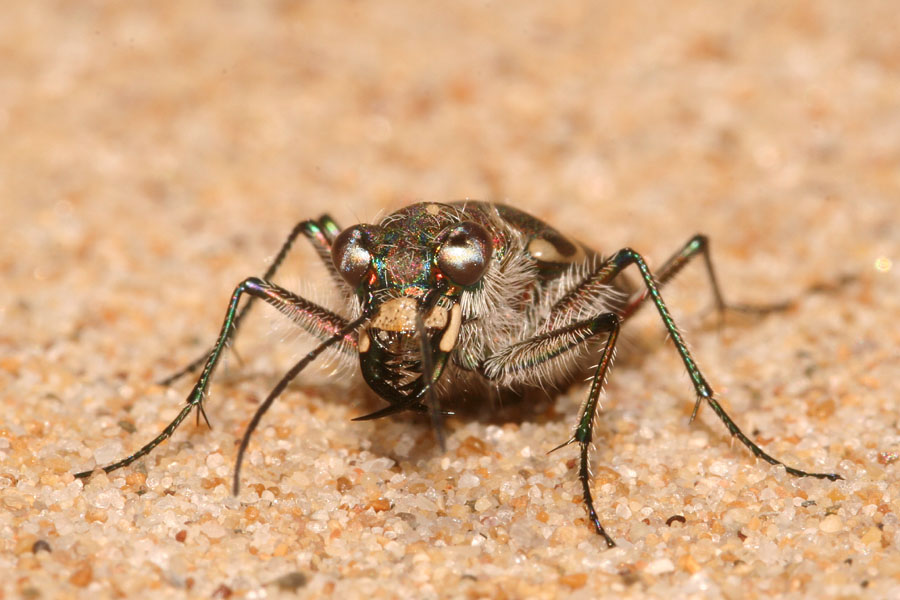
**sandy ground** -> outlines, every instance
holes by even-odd
[[[300,2],[7,2],[0,23],[0,598],[154,597],[527,598],[839,598],[900,596],[900,448],[896,412],[900,303],[900,37],[894,5],[886,2],[680,3]],[[131,453],[162,429],[180,408],[192,382],[154,383],[203,352],[218,331],[230,291],[241,278],[262,272],[295,221],[329,211],[343,224],[371,219],[413,201],[469,198],[514,203],[605,252],[631,245],[657,266],[695,232],[709,233],[725,294],[736,301],[800,300],[789,312],[717,326],[701,266],[693,266],[666,292],[699,363],[736,421],[767,450],[800,468],[841,473],[845,481],[799,480],[752,457],[707,410],[690,426],[693,391],[654,314],[647,310],[628,325],[629,340],[610,381],[596,435],[593,488],[601,518],[620,546],[610,551],[588,527],[575,474],[575,447],[546,454],[569,435],[587,386],[577,382],[551,402],[448,422],[447,451],[438,449],[427,423],[410,417],[355,424],[349,420],[379,406],[360,380],[311,370],[271,410],[252,442],[238,498],[228,492],[237,441],[260,400],[310,343],[258,309],[212,389],[207,408],[213,430],[188,420],[169,442],[132,467],[82,483],[71,474]],[[309,248],[302,243],[278,280],[307,296],[325,298],[329,280]],[[805,292],[847,274],[858,280],[829,294]]]

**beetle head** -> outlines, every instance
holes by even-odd
[[[420,407],[420,400],[430,385],[440,377],[448,356],[456,346],[462,323],[460,295],[478,287],[490,267],[495,242],[487,223],[471,220],[472,216],[453,206],[431,203],[422,203],[410,206],[389,216],[377,225],[356,225],[339,233],[332,246],[332,259],[339,274],[356,293],[370,321],[360,330],[358,346],[363,374],[369,386],[389,402]]]

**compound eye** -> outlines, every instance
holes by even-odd
[[[442,244],[436,254],[436,264],[440,270],[453,284],[464,287],[472,286],[481,280],[489,265],[493,250],[492,237],[484,227],[474,222],[463,222],[447,231]]]
[[[367,237],[364,229],[360,226],[354,226],[343,231],[336,237],[332,245],[332,260],[335,267],[341,276],[351,287],[358,288],[370,267],[371,256],[369,250],[364,246]]]

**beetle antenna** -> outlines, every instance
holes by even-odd
[[[238,495],[239,489],[240,473],[243,460],[250,438],[264,415],[292,380],[310,363],[329,347],[340,341],[346,336],[356,330],[370,317],[365,314],[347,325],[337,333],[312,350],[291,368],[274,387],[266,399],[258,408],[245,431],[240,444],[236,460],[233,482],[233,495]]]

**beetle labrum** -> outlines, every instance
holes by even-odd
[[[573,373],[594,366],[592,382],[571,438],[560,445],[577,444],[580,449],[578,475],[588,516],[594,529],[610,547],[616,545],[601,524],[594,506],[590,484],[589,453],[600,392],[611,366],[622,323],[649,299],[656,309],[688,373],[697,396],[691,420],[705,401],[732,434],[756,456],[796,476],[838,480],[839,474],[808,472],[782,464],[747,437],[722,408],[693,358],[659,291],[693,258],[702,255],[718,309],[726,308],[714,274],[706,236],[695,235],[653,275],[641,255],[628,247],[605,257],[564,236],[538,219],[510,206],[469,201],[446,204],[418,202],[389,215],[376,225],[356,225],[342,231],[329,216],[301,222],[292,231],[264,276],[245,279],[233,291],[219,336],[210,352],[162,383],[203,367],[183,409],[158,436],[132,455],[102,468],[108,473],[135,462],[171,436],[194,408],[206,419],[203,404],[213,374],[228,343],[255,298],[264,300],[321,342],[287,372],[256,411],[241,440],[233,480],[234,494],[238,491],[241,464],[251,436],[262,417],[292,379],[329,347],[358,357],[364,381],[389,405],[356,420],[375,419],[406,411],[428,413],[442,447],[442,402],[462,390],[466,395],[490,389],[513,390],[569,382]],[[338,314],[306,300],[270,281],[300,234],[310,239],[331,275],[347,296],[346,314]],[[621,274],[629,266],[636,267],[642,283],[634,288]],[[75,477],[87,478],[93,471],[84,471]],[[242,296],[250,299],[239,309]]]

